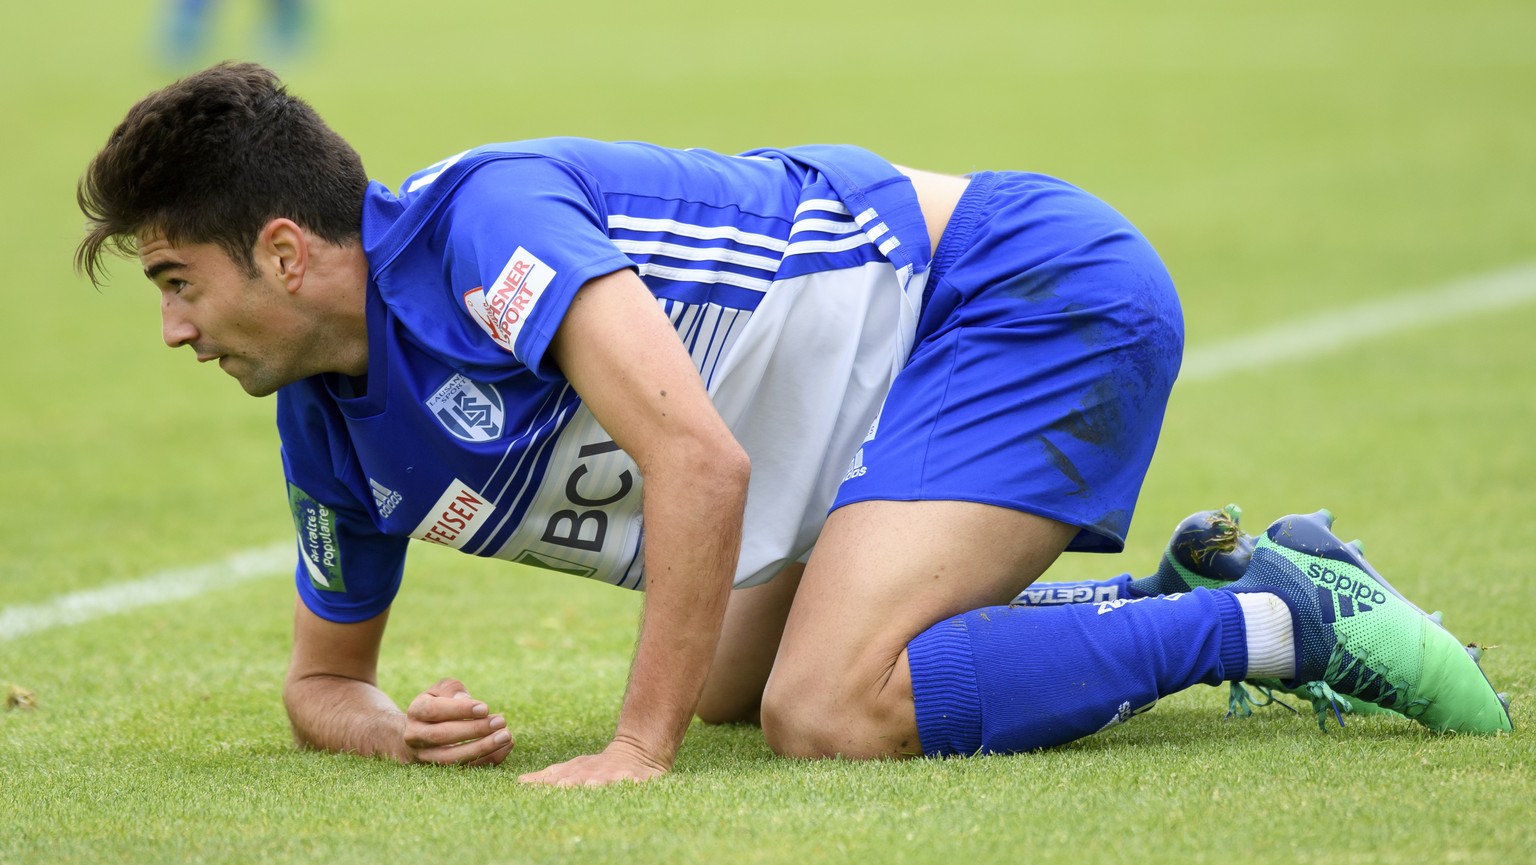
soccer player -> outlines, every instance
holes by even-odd
[[[523,776],[534,783],[593,784],[650,778],[669,770],[691,719],[757,721],[778,754],[858,758],[1032,750],[1090,735],[1189,685],[1255,678],[1326,682],[1334,691],[1389,706],[1437,730],[1507,730],[1507,710],[1457,641],[1397,594],[1316,515],[1282,519],[1260,539],[1243,577],[1222,587],[1123,601],[1035,608],[1004,606],[1066,550],[1121,550],[1182,353],[1182,317],[1169,276],[1143,237],[1113,209],[1069,184],[1041,175],[983,172],[960,178],[901,168],[854,146],[816,146],[731,155],[559,138],[475,147],[409,176],[395,192],[367,180],[358,155],[263,67],[221,64],[152,94],[133,107],[85,173],[78,198],[90,224],[76,261],[95,280],[108,245],[137,256],[160,293],[164,342],[216,362],[252,395],[274,394],[297,543],[295,638],[284,696],[296,740],[309,747],[436,763],[499,764],[513,745],[506,719],[451,678],[427,688],[403,712],[375,686],[378,653],[410,538],[645,590],[644,617],[614,738],[606,748]]]
[[[218,2],[214,0],[171,0],[165,11],[164,55],[176,66],[185,67],[202,55],[207,46],[209,32]],[[297,54],[306,40],[310,16],[307,0],[267,0],[263,3],[267,20],[265,24],[267,47],[281,56]]]

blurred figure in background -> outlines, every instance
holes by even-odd
[[[169,64],[179,68],[195,65],[202,59],[209,45],[215,9],[223,4],[216,0],[169,0],[164,25],[164,56]],[[301,54],[308,44],[312,17],[309,0],[261,0],[264,19],[260,43],[254,50],[280,59]]]

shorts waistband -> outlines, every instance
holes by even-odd
[[[935,250],[923,294],[924,309],[936,286],[956,259],[969,247],[973,233],[1000,178],[999,172],[982,171],[969,174],[970,182],[960,197]]]

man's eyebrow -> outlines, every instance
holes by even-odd
[[[153,281],[160,274],[170,269],[184,267],[185,265],[180,262],[174,261],[163,261],[144,269],[145,276]]]

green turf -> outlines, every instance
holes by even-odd
[[[1239,501],[1253,530],[1284,513],[1328,506],[1395,585],[1466,639],[1493,644],[1484,668],[1514,699],[1515,735],[1485,739],[1435,737],[1394,719],[1363,718],[1325,734],[1308,718],[1270,709],[1245,722],[1222,721],[1223,693],[1197,687],[1129,724],[1075,745],[1025,757],[870,764],[776,760],[752,728],[695,728],[671,777],[644,787],[578,792],[519,788],[514,775],[604,743],[622,690],[638,598],[613,588],[417,549],[386,640],[381,684],[401,701],[441,675],[457,675],[509,717],[520,744],[502,769],[469,772],[304,753],[290,747],[277,690],[284,668],[293,589],[282,573],[183,601],[0,642],[0,678],[35,692],[39,708],[0,712],[0,862],[360,861],[566,862],[1089,861],[1519,862],[1531,857],[1536,588],[1530,570],[1536,496],[1535,303],[1366,343],[1349,351],[1178,387],[1125,556],[1065,558],[1052,579],[1150,572],[1170,528],[1187,512]],[[416,167],[485,140],[572,133],[729,150],[812,141],[856,141],[909,164],[946,171],[1015,166],[1056,173],[1100,193],[1146,229],[1181,285],[1192,348],[1294,318],[1536,260],[1536,9],[1529,2],[1256,4],[1090,2],[897,4],[529,4],[330,0],[312,53],[278,66],[362,151],[372,174],[391,184]],[[16,4],[0,62],[0,157],[7,167],[0,239],[10,278],[0,322],[0,540],[0,610],[202,563],[283,539],[288,527],[269,401],[251,400],[217,370],[158,347],[154,293],[127,261],[99,293],[69,271],[81,220],[70,194],[82,167],[132,101],[171,76],[151,50],[158,4]],[[211,55],[260,55],[246,30],[258,4],[229,4]]]

